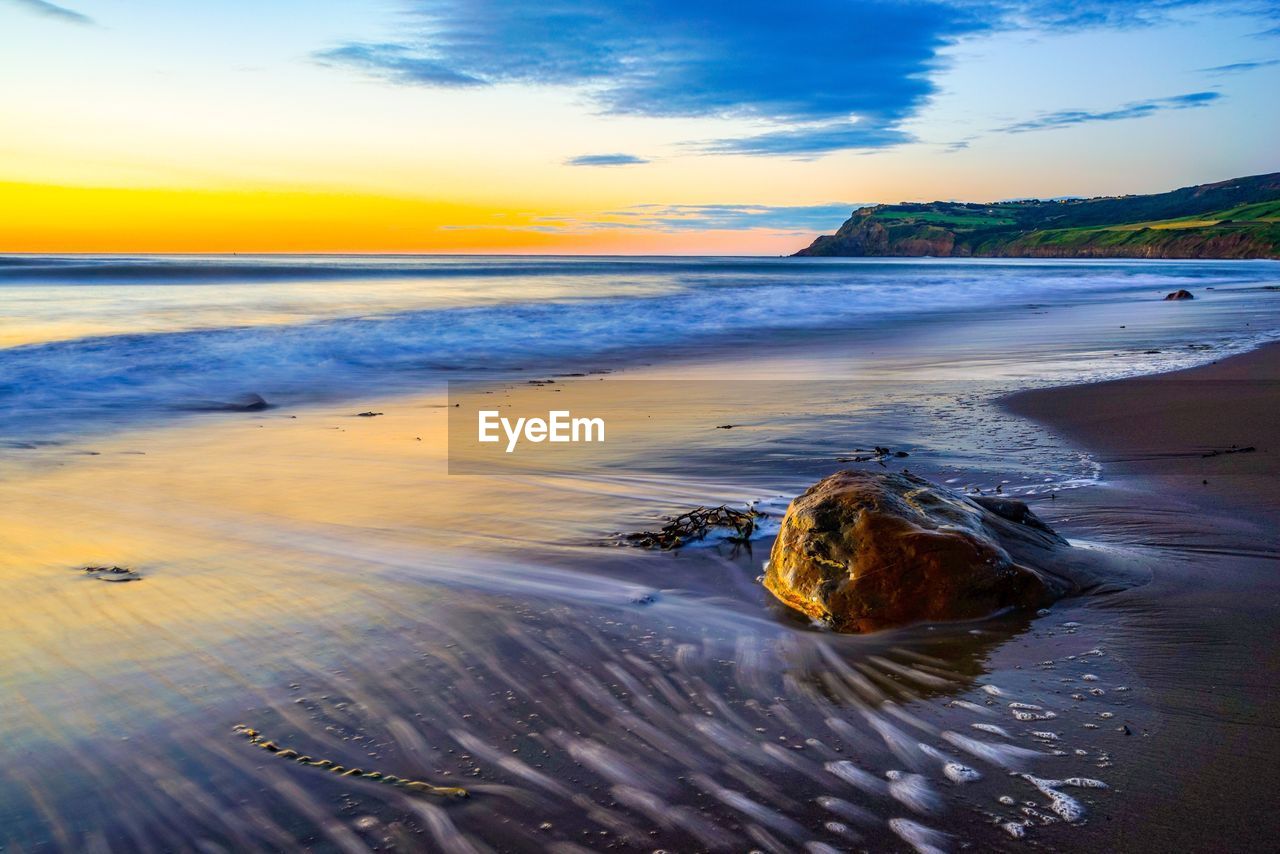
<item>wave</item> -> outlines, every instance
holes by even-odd
[[[26,287],[27,302],[44,300],[42,311],[58,311],[57,282],[148,280],[191,283],[236,277],[357,277],[350,294],[377,296],[380,279],[443,276],[463,279],[449,286],[447,299],[434,285],[396,297],[402,305],[430,305],[366,316],[343,315],[290,323],[183,328],[199,310],[168,307],[167,330],[42,342],[0,349],[0,439],[19,440],[97,429],[146,416],[187,411],[257,393],[273,403],[293,403],[416,387],[456,372],[567,369],[587,362],[783,338],[817,330],[885,330],[944,317],[976,317],[1017,304],[1061,305],[1131,298],[1134,293],[1213,281],[1252,282],[1259,277],[1214,265],[1069,264],[873,263],[795,263],[773,259],[357,258],[64,258],[8,256],[0,270],[0,283],[41,275],[55,288]],[[498,276],[506,280],[499,296],[464,279]],[[537,284],[547,277],[559,283],[548,292]],[[547,298],[521,298],[522,291],[553,294]],[[129,289],[119,289],[121,306],[130,305]]]

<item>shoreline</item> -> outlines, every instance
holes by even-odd
[[[1185,487],[1185,498],[1195,504],[1228,504],[1243,515],[1270,522],[1280,515],[1280,422],[1274,415],[1280,408],[1280,342],[1272,341],[1250,350],[1204,364],[1168,372],[1066,386],[1021,390],[996,401],[1006,411],[1047,427],[1071,443],[1091,451],[1110,477],[1133,478],[1165,488]]]
[[[1251,846],[1280,832],[1269,794],[1280,781],[1280,737],[1268,712],[1280,698],[1280,655],[1272,641],[1280,631],[1280,540],[1275,533],[1280,513],[1280,485],[1276,463],[1280,437],[1280,342],[1205,365],[1159,375],[1018,392],[999,401],[1005,410],[1043,426],[1093,454],[1103,468],[1097,488],[1059,497],[1051,507],[1060,530],[1110,533],[1120,544],[1151,550],[1157,558],[1151,583],[1115,597],[1112,647],[1145,683],[1160,727],[1150,735],[1161,741],[1130,757],[1125,812],[1098,841],[1134,850],[1218,850]]]
[[[1160,529],[1171,517],[1186,529],[1211,517],[1201,509],[1144,516],[1138,490],[1076,489],[1075,450],[995,408],[996,394],[1043,370],[1071,377],[1070,365],[1114,363],[1158,333],[1167,358],[1204,357],[1139,318],[1186,318],[1213,332],[1245,326],[1233,301],[1204,301],[1221,319],[1130,299],[1119,305],[1011,306],[991,317],[854,335],[804,336],[724,354],[690,348],[589,380],[611,412],[636,412],[630,380],[670,396],[652,445],[622,445],[615,465],[567,477],[450,477],[442,391],[194,418],[29,453],[42,462],[2,486],[15,511],[8,520],[9,668],[20,703],[7,708],[18,747],[43,777],[12,780],[7,802],[27,806],[6,840],[24,843],[92,826],[114,841],[132,821],[163,845],[169,816],[207,826],[216,840],[241,803],[261,803],[316,838],[352,832],[377,843],[392,826],[430,835],[440,849],[477,842],[507,850],[541,850],[591,834],[619,847],[799,846],[808,841],[848,842],[828,825],[847,801],[868,846],[899,851],[904,841],[888,822],[909,815],[926,829],[1000,851],[1012,844],[993,817],[1019,822],[1027,798],[1046,811],[1045,792],[983,759],[983,778],[960,786],[938,772],[938,755],[964,760],[947,734],[1032,753],[1041,779],[1101,778],[1113,791],[1075,792],[1086,818],[1037,824],[1027,835],[1047,848],[1143,848],[1150,838],[1208,851],[1212,834],[1247,837],[1212,820],[1238,812],[1217,790],[1245,799],[1266,768],[1214,750],[1241,731],[1265,747],[1257,720],[1240,721],[1231,698],[1197,707],[1195,695],[1225,666],[1241,682],[1255,656],[1224,648],[1236,626],[1178,621],[1199,602],[1184,583],[1210,561],[1215,579],[1238,560],[1179,547],[1202,536]],[[781,609],[758,583],[768,538],[747,549],[698,548],[671,554],[603,547],[602,534],[646,526],[668,509],[797,493],[869,442],[911,450],[887,462],[960,486],[1026,491],[1041,516],[1084,548],[1110,550],[1143,566],[1161,558],[1157,582],[1119,593],[1062,600],[1047,613],[856,636],[825,634]],[[446,807],[265,758],[231,732],[237,723],[335,761],[435,783],[464,782],[478,796]],[[571,394],[530,371],[502,381],[503,402],[540,411]],[[174,804],[146,785],[155,768],[227,806],[212,810],[200,799]],[[70,755],[92,762],[95,774],[71,798],[48,782]],[[134,566],[139,584],[103,584],[71,570],[88,562]],[[936,795],[937,806],[910,807],[885,789],[901,773]],[[750,417],[669,383],[710,382]],[[1043,705],[1055,723],[1027,724],[1008,709],[1012,701]],[[669,827],[636,808],[655,797],[687,823]],[[1181,667],[1186,633],[1208,646],[1199,669]],[[1163,798],[1172,804],[1165,837],[1148,827]],[[1183,779],[1166,773],[1199,743],[1202,750]],[[1199,807],[1179,795],[1206,768]],[[42,818],[34,800],[57,795],[60,811]],[[1239,766],[1254,773],[1234,788],[1221,782]],[[975,384],[967,365],[990,373]]]

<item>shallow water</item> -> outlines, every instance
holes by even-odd
[[[701,503],[757,501],[770,512],[856,449],[886,444],[911,454],[886,462],[954,485],[1029,494],[1058,527],[1148,575],[1161,559],[1090,517],[1091,503],[1043,498],[1094,482],[1097,467],[1044,432],[995,411],[990,398],[1012,388],[1186,365],[1247,347],[1278,330],[1277,264],[521,260],[181,259],[17,261],[0,266],[8,348],[0,350],[0,539],[5,618],[0,624],[0,844],[40,850],[235,849],[311,845],[322,850],[481,850],[941,848],[1014,845],[1016,834],[1061,847],[1127,803],[1113,780],[1142,758],[1131,734],[1155,730],[1157,718],[1130,666],[1109,649],[1117,627],[1106,598],[1064,603],[1045,616],[850,638],[819,632],[775,605],[757,583],[769,538],[658,555],[615,547],[613,535]],[[559,393],[526,378],[600,369],[590,380],[615,391],[614,414],[645,388],[662,426],[577,468],[486,477],[448,475],[446,379],[481,378],[531,404]],[[231,731],[242,722],[288,749],[366,771],[472,790],[467,801],[444,800],[274,756]],[[193,413],[192,403],[228,401],[249,392],[278,405],[260,412]],[[76,569],[91,564],[131,566],[142,580],[112,585]],[[738,409],[712,408],[689,388],[729,381]],[[1162,304],[1160,291],[1195,288],[1194,304]],[[1074,778],[1103,780],[1111,789],[1068,785]]]

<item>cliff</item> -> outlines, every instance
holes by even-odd
[[[943,202],[879,205],[856,210],[834,235],[822,235],[796,256],[871,257],[987,257],[1106,258],[1110,257],[1211,259],[1280,258],[1280,172],[1148,195],[1055,200],[1021,200],[986,204]]]

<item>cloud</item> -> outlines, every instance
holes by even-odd
[[[444,87],[478,86],[487,85],[486,81],[456,71],[440,63],[416,55],[406,46],[388,43],[352,43],[314,54],[315,60],[325,65],[346,65],[367,71],[397,83]]]
[[[880,148],[909,140],[895,126],[915,114],[936,90],[930,76],[941,63],[941,50],[965,35],[986,30],[989,25],[976,10],[939,0],[814,0],[782,9],[772,0],[554,0],[531,4],[522,0],[415,0],[403,38],[383,43],[351,42],[315,55],[320,62],[350,67],[397,83],[430,86],[519,84],[564,86],[581,90],[602,113],[656,117],[728,117],[758,120],[768,129],[753,138],[710,142],[708,149],[763,154],[814,154],[846,148]]]
[[[89,16],[44,0],[7,0],[10,4],[23,8],[46,17],[83,25],[95,25],[96,21]]]
[[[317,60],[400,84],[435,87],[518,85],[563,87],[579,92],[603,114],[661,117],[746,119],[760,125],[755,133],[691,143],[692,149],[704,153],[815,157],[842,150],[879,150],[916,141],[903,127],[920,113],[936,91],[935,77],[947,62],[948,48],[967,37],[1004,30],[1060,31],[1147,26],[1178,18],[1190,7],[1265,17],[1266,0],[893,0],[813,0],[781,6],[771,0],[459,0],[401,0],[408,5],[394,39],[383,42],[349,42],[314,55]],[[1108,114],[1047,116],[1011,131],[1128,117]],[[1140,114],[1178,106],[1154,100],[1129,106]]]
[[[646,204],[610,211],[568,216],[540,216],[522,224],[477,224],[440,227],[452,231],[520,231],[553,234],[569,234],[625,230],[673,233],[731,230],[744,232],[752,230],[809,234],[815,231],[829,231],[849,217],[852,211],[867,205],[842,203],[809,205],[688,204],[684,205]]]
[[[833,228],[849,216],[851,211],[864,205],[842,203],[828,203],[816,205],[748,205],[736,204],[640,205],[602,213],[593,217],[541,217],[535,228],[575,231],[631,229],[673,233],[677,232],[719,230],[766,230],[808,232]]]
[[[1234,6],[1248,10],[1257,5],[1255,0],[1146,0],[1127,0],[1121,3],[1114,0],[1011,0],[995,0],[991,4],[992,12],[1002,18],[1007,26],[1041,30],[1129,29],[1155,25],[1168,20],[1173,13],[1186,8],[1211,5],[1224,9]]]
[[[620,153],[612,153],[610,154],[594,154],[577,156],[566,160],[564,165],[575,166],[612,166],[645,164],[651,161],[635,155]]]
[[[1170,97],[1133,102],[1111,110],[1101,111],[1066,110],[1043,114],[1035,118],[1006,126],[997,130],[1004,132],[1015,133],[1053,129],[1095,122],[1103,122],[1142,118],[1163,111],[1204,107],[1221,99],[1222,95],[1217,92],[1206,91],[1191,93]]]
[[[1219,76],[1242,73],[1262,68],[1280,65],[1280,59],[1266,59],[1268,60],[1246,61],[1201,69],[1201,72]]]
[[[910,134],[896,128],[846,120],[842,121],[797,126],[747,137],[722,139],[696,144],[696,148],[706,152],[757,155],[789,155],[804,158],[810,158],[837,151],[861,149],[881,149],[910,142],[914,139]]]

